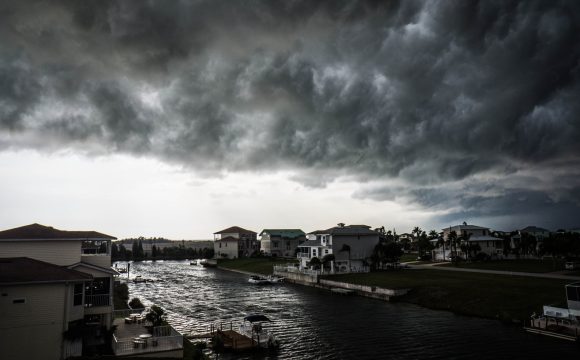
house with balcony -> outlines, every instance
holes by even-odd
[[[118,273],[111,268],[110,245],[114,237],[93,231],[65,231],[38,224],[32,224],[22,227],[0,231],[0,260],[6,271],[2,271],[1,295],[2,309],[13,316],[10,321],[4,321],[0,327],[0,339],[7,344],[0,347],[7,358],[38,358],[35,353],[42,354],[44,358],[63,358],[80,355],[91,347],[95,348],[104,343],[104,333],[111,329],[113,308],[113,276]],[[42,347],[50,339],[52,353]]]
[[[214,233],[214,252],[216,258],[226,258],[233,259],[241,257],[247,257],[260,251],[260,243],[257,239],[257,233],[237,226],[234,226]]]
[[[371,229],[371,226],[361,225],[347,225],[339,224],[339,226],[324,230],[319,230],[311,232],[306,235],[307,240],[298,246],[297,258],[299,259],[301,268],[306,268],[310,266],[310,261],[315,257],[321,260],[327,255],[334,255],[334,261],[331,262],[331,271],[348,272],[355,272],[364,271],[368,268],[367,261],[370,258],[375,247],[379,242],[379,233]]]
[[[265,229],[259,234],[260,238],[260,251],[265,255],[279,257],[294,257],[296,249],[302,242],[306,241],[305,233],[300,229]]]
[[[493,258],[503,257],[503,239],[493,236],[493,232],[488,228],[465,223],[442,229],[442,237],[445,243],[441,242],[432,252],[433,259],[441,261],[450,261],[455,250],[448,238],[453,231],[457,235],[458,243],[456,247],[457,256],[466,259],[469,255],[463,249],[469,249],[464,246],[462,250],[462,245],[479,245],[478,253],[481,252]]]

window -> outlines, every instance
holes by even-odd
[[[279,242],[276,241],[272,242],[274,248],[278,248],[278,243]]]
[[[83,291],[83,284],[76,284],[74,285],[73,296],[73,302],[74,306],[82,305]]]

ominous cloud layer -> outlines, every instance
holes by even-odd
[[[54,2],[3,1],[0,14],[0,148],[33,148],[45,151],[71,148],[97,154],[119,152],[155,157],[205,171],[294,170],[298,181],[318,187],[340,175],[362,181],[355,197],[395,200],[446,213],[439,221],[474,219],[522,218],[548,225],[573,226],[580,207],[580,3],[576,1],[396,1],[382,2],[298,1],[70,1]]]

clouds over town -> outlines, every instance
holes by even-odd
[[[234,172],[292,171],[294,181],[314,188],[342,179],[358,182],[353,198],[400,202],[423,209],[440,211],[436,223],[482,219],[507,227],[510,219],[548,226],[573,226],[580,202],[580,3],[573,1],[451,1],[329,2],[109,1],[13,2],[0,7],[0,150],[27,149],[49,152],[70,149],[92,156],[119,153],[154,158],[209,175]]]

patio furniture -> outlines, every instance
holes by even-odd
[[[128,317],[124,319],[125,323],[125,324],[129,324],[133,323],[133,319],[129,317]]]

